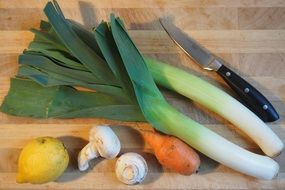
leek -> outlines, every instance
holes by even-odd
[[[276,176],[280,166],[275,161],[268,157],[255,154],[243,149],[220,136],[179,112],[169,105],[159,91],[150,73],[142,56],[121,24],[120,21],[111,16],[111,30],[122,59],[133,85],[139,105],[147,121],[148,121],[158,130],[178,137],[199,151],[213,159],[225,165],[243,173],[259,178],[266,179],[271,179]]]

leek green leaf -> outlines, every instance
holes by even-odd
[[[133,88],[130,79],[126,70],[123,63],[115,43],[111,32],[106,22],[102,22],[95,30],[94,33],[96,40],[109,66],[116,77],[120,82],[122,84],[122,88],[125,90],[126,94],[132,101],[136,102],[136,100]]]
[[[87,30],[84,26],[79,23],[76,22],[72,20],[67,19],[69,23],[70,23],[72,28],[81,40],[85,42],[85,44],[87,44],[97,55],[103,59],[104,58],[100,49],[96,41],[94,36],[91,31]]]
[[[146,119],[148,121],[158,130],[167,134],[171,134],[171,127],[166,123],[161,121],[166,118],[161,118],[164,114],[171,106],[169,106],[155,84],[153,79],[147,67],[141,54],[132,41],[128,34],[125,30],[124,26],[121,25],[121,21],[116,19],[113,14],[111,17],[111,28],[112,34],[128,74],[131,79],[136,96],[137,100],[142,112]]]
[[[39,68],[40,69],[46,69],[44,70],[49,71],[66,76],[73,77],[74,79],[81,80],[85,82],[93,83],[98,84],[105,84],[104,82],[97,78],[89,72],[85,71],[81,71],[65,67],[60,66],[54,63],[53,61],[46,57],[38,55],[35,55],[23,54],[19,56],[19,63],[22,64],[28,65]]]
[[[105,81],[109,81],[115,84],[116,82],[115,78],[110,69],[104,60],[99,56],[88,46],[82,41],[74,31],[71,26],[58,12],[59,12],[54,5],[49,1],[44,9],[44,11],[54,29],[59,37],[71,53],[79,60],[93,73],[99,78]]]
[[[55,116],[55,118],[77,118],[96,117],[100,117],[108,119],[123,121],[132,121],[145,122],[145,118],[144,117],[142,113],[141,115],[140,109],[137,105],[127,104],[123,104],[119,105],[108,105],[92,107],[92,108],[81,109],[77,111],[70,112],[62,115]]]
[[[126,96],[125,94],[120,87],[106,85],[87,83],[80,80],[77,80],[72,77],[70,77],[55,73],[45,70],[41,70],[31,66],[27,65],[21,65],[19,69],[17,76],[21,77],[25,77],[30,79],[45,87],[47,87],[61,85],[79,86],[91,89],[96,91],[99,92],[111,95],[116,98],[120,100],[122,102],[129,102],[129,100]]]
[[[60,43],[58,43],[59,39],[58,41],[57,37],[46,32],[37,30],[35,29],[31,29],[29,30],[35,34],[35,40],[41,42],[48,43],[52,43],[54,47],[63,51],[68,51],[65,46],[64,46]]]
[[[44,88],[32,81],[23,79],[12,78],[11,81],[10,89],[1,106],[1,111],[12,115],[21,116],[26,116],[42,118],[47,118],[48,116],[49,105],[59,88],[60,87]]]
[[[62,66],[64,67],[68,67],[68,68],[77,70],[81,71],[85,71],[91,73],[88,69],[79,62],[75,61],[74,60],[69,58],[69,57],[66,53],[59,50],[53,49],[45,49],[36,45],[36,46],[32,48],[30,46],[28,51],[27,49],[24,53],[25,54],[35,54],[36,51],[38,55],[40,55],[44,56],[48,58],[57,64]]]
[[[40,25],[40,29],[47,32],[51,30],[51,26],[52,27],[50,23],[44,20],[41,20]]]
[[[12,78],[10,89],[1,106],[1,111],[7,113],[19,116],[27,116],[41,118],[57,117],[61,118],[88,117],[101,117],[109,119],[125,121],[144,121],[144,116],[139,112],[139,106],[124,104],[112,96],[96,92],[91,92],[79,91],[71,87],[66,86],[44,87],[30,80],[17,78]]]

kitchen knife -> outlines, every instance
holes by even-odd
[[[217,72],[236,93],[238,94],[242,101],[241,102],[246,106],[265,122],[271,122],[279,119],[279,115],[269,101],[256,89],[246,81],[237,74],[224,65],[225,61],[218,57],[213,54],[189,36],[184,33],[172,23],[165,19],[159,19],[164,29],[177,45],[197,63],[205,69],[208,70],[213,70]]]

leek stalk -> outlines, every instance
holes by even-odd
[[[259,178],[266,179],[271,179],[278,174],[279,164],[269,157],[252,153],[232,143],[184,115],[176,110],[168,104],[158,89],[147,67],[144,59],[141,54],[132,41],[121,22],[121,21],[111,16],[111,31],[120,54],[129,76],[132,82],[139,105],[147,121],[151,123],[154,128],[165,133],[176,136],[204,154],[217,161],[240,172]]]
[[[283,149],[283,142],[279,138],[264,122],[241,103],[223,91],[203,80],[182,70],[152,59],[145,58],[146,63],[156,83],[176,92],[206,107],[212,111],[222,116],[248,135],[256,143],[257,143],[266,155],[273,157],[280,154]]]

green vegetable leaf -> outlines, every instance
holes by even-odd
[[[66,19],[60,15],[61,11],[57,9],[51,2],[48,2],[44,10],[45,13],[54,29],[59,37],[65,45],[70,52],[95,75],[100,79],[104,81],[111,81],[115,86],[116,82],[115,78],[105,61],[99,56],[88,46],[78,36],[74,31],[69,23],[65,20]]]
[[[69,52],[68,51],[65,46],[60,43],[58,43],[59,39],[55,36],[51,34],[44,31],[40,31],[35,29],[31,29],[29,30],[35,34],[35,41],[49,44],[49,43],[53,45],[54,47],[63,51]]]
[[[29,80],[13,78],[12,77],[11,82],[10,89],[1,106],[1,111],[7,113],[14,115],[21,116],[26,116],[42,118],[47,118],[48,116],[49,105],[59,88],[60,87],[44,88],[40,87],[39,85]]]
[[[87,83],[101,84],[105,84],[104,82],[97,78],[91,73],[86,71],[82,71],[69,68],[60,66],[54,63],[53,61],[46,57],[38,55],[23,54],[19,56],[19,63],[23,65],[28,65],[39,68],[39,69],[43,69],[47,71],[53,72],[65,76],[71,77],[75,79],[80,80]]]
[[[137,105],[127,104],[123,104],[121,105],[108,105],[92,107],[92,108],[81,109],[77,111],[70,112],[62,115],[54,116],[57,118],[77,118],[96,117],[100,117],[108,119],[123,121],[133,121],[144,122],[145,120],[144,116],[141,113],[140,109]]]
[[[96,41],[94,36],[91,31],[87,30],[84,26],[72,20],[67,19],[69,23],[70,23],[72,28],[80,38],[83,41],[99,56],[103,59],[104,58],[100,49]]]
[[[111,95],[116,98],[120,100],[122,102],[129,102],[129,100],[124,93],[121,88],[113,86],[107,85],[95,84],[83,82],[84,81],[74,79],[73,77],[70,77],[59,74],[49,71],[45,70],[41,70],[37,68],[27,65],[21,65],[19,69],[17,76],[30,78],[39,84],[45,87],[55,86],[62,85],[79,86],[95,90],[98,92],[100,92]]]
[[[98,44],[109,66],[116,77],[120,82],[122,85],[122,87],[125,91],[127,96],[134,102],[136,102],[136,100],[133,88],[130,79],[126,70],[123,63],[115,43],[111,32],[106,22],[102,22],[96,29],[94,32],[95,37]]]
[[[24,54],[34,54],[44,56],[48,58],[57,64],[62,66],[77,70],[84,71],[91,73],[86,67],[79,62],[75,61],[69,57],[66,53],[56,49],[46,49],[43,47],[37,44],[36,43],[35,47],[29,47],[29,49],[25,51],[24,50]]]
[[[10,114],[20,116],[27,116],[41,118],[57,117],[62,118],[87,117],[101,117],[115,120],[128,121],[144,121],[144,117],[140,112],[138,106],[123,104],[112,96],[96,92],[91,92],[79,91],[71,87],[65,86],[43,87],[30,80],[17,78],[12,78],[10,89],[1,106],[1,111]]]
[[[46,21],[42,20],[41,19],[40,26],[41,30],[48,32],[50,31],[52,27],[50,23]]]
[[[38,69],[34,67],[27,65],[21,65],[18,70],[17,76],[20,77],[25,78],[23,77],[28,78],[36,82],[42,86],[47,87],[63,85],[66,85],[73,86],[73,84],[79,83],[79,81],[72,79],[60,76],[60,75],[44,71]]]
[[[112,34],[128,74],[132,81],[133,87],[135,91],[136,97],[142,112],[147,120],[157,129],[165,133],[170,134],[172,128],[165,124],[165,122],[159,122],[163,119],[160,117],[164,116],[160,113],[167,112],[171,106],[169,106],[155,84],[153,79],[149,71],[141,54],[132,41],[121,22],[121,20],[117,20],[112,14],[111,17],[111,28]]]

